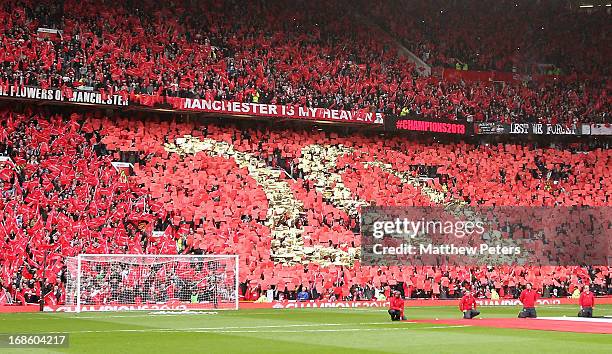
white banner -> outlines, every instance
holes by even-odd
[[[517,306],[522,304],[518,299],[504,299],[500,300],[480,299],[475,300],[479,306]],[[562,303],[561,299],[558,298],[554,299],[540,299],[536,300],[536,305],[561,305]]]
[[[277,301],[273,302],[272,308],[279,309],[302,308],[349,308],[370,307],[374,307],[389,308],[389,301],[318,301],[314,300],[306,301],[296,301],[285,301],[281,302]]]
[[[112,163],[111,161],[112,166],[116,169],[125,168],[132,168],[134,167],[133,164],[125,162],[117,162],[113,161]]]
[[[10,163],[11,165],[15,165],[14,164],[10,157],[6,156],[0,156],[0,163]]]
[[[173,304],[151,304],[129,305],[81,305],[81,311],[105,312],[112,311],[144,311],[142,310],[156,311],[161,310],[184,311],[190,308],[189,304],[171,303]],[[76,305],[63,305],[61,306],[44,306],[44,312],[75,312]]]
[[[593,135],[612,135],[612,124],[608,123],[606,124],[591,124],[590,131],[592,136]]]

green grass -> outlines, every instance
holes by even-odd
[[[177,315],[152,315],[148,312],[116,313],[42,313],[0,314],[0,333],[70,332],[70,344],[68,348],[53,348],[54,352],[95,353],[277,353],[440,353],[612,353],[612,335],[570,333],[547,331],[474,327],[458,327],[420,323],[404,323],[390,322],[384,309],[315,309],[222,311],[217,314]],[[455,307],[407,307],[406,314],[409,319],[458,318],[460,314]],[[538,307],[538,316],[575,316],[577,310],[575,306]],[[483,307],[484,318],[515,317],[519,307]],[[43,353],[52,351],[43,348],[29,349],[14,349],[0,348],[0,353]],[[597,315],[612,315],[612,304],[597,307]]]

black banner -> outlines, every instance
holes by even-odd
[[[468,124],[458,121],[436,120],[425,119],[414,117],[385,116],[385,130],[390,131],[400,131],[423,132],[438,133],[458,135],[464,135],[469,134]]]
[[[493,122],[481,122],[474,124],[474,130],[476,134],[483,135],[501,134],[520,135],[582,135],[582,126],[573,126],[569,127],[564,125],[558,124],[525,123],[513,123],[509,124]]]
[[[39,87],[27,86],[18,87],[11,85],[4,87],[0,86],[0,97],[4,97],[22,99],[28,99],[46,101],[64,102],[71,103],[82,103],[113,106],[128,106],[128,99],[116,94],[103,96],[100,92],[79,90],[72,90],[71,97],[66,97],[64,92],[58,88],[50,88],[44,89]]]
[[[510,129],[507,124],[492,122],[484,122],[480,123],[475,123],[474,128],[476,134],[488,135],[503,134],[508,134]]]
[[[509,134],[522,134],[545,135],[580,135],[579,129],[575,126],[569,127],[564,125],[558,124],[551,124],[529,123],[511,123]]]

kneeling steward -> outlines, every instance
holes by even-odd
[[[394,321],[405,320],[404,313],[404,301],[401,297],[399,291],[395,291],[393,296],[390,300],[390,306],[388,312],[391,317],[391,320]]]

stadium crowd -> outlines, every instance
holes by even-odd
[[[62,285],[57,276],[62,272],[62,258],[83,253],[105,253],[146,252],[150,253],[175,251],[175,241],[168,236],[150,243],[151,233],[145,230],[145,224],[150,224],[163,214],[153,212],[154,207],[144,208],[146,195],[112,167],[110,156],[104,156],[95,151],[91,142],[96,140],[92,131],[85,133],[81,127],[81,116],[74,114],[69,117],[57,115],[41,115],[30,110],[19,113],[2,110],[0,149],[2,155],[11,158],[1,163],[0,182],[2,197],[0,203],[2,226],[2,250],[1,263],[2,285],[8,288],[14,299],[25,301],[40,298],[40,285],[36,280],[47,278],[45,288],[49,291]]]
[[[550,0],[532,1],[481,1],[477,2],[440,0],[423,2],[411,0],[388,2],[360,2],[359,6],[374,17],[378,23],[400,39],[412,52],[431,65],[473,70],[493,70],[509,72],[538,72],[532,67],[545,63],[542,72],[558,75],[582,74],[606,77],[610,75],[609,60],[610,46],[601,45],[609,40],[611,8],[601,7],[588,11],[579,9],[575,3]]]
[[[570,125],[580,122],[610,123],[611,101],[609,92],[606,46],[591,45],[598,37],[589,35],[609,22],[606,17],[593,23],[579,18],[573,26],[585,31],[573,31],[573,37],[550,29],[556,36],[535,41],[532,48],[545,48],[551,57],[576,58],[589,57],[584,63],[600,63],[597,70],[589,68],[563,69],[570,74],[594,74],[587,79],[575,75],[543,80],[514,80],[501,84],[442,79],[438,77],[422,77],[414,64],[399,54],[394,39],[356,19],[356,12],[372,11],[376,14],[403,13],[393,8],[356,8],[345,2],[301,1],[288,6],[283,1],[188,1],[170,5],[148,0],[134,0],[118,4],[105,1],[25,1],[3,1],[0,13],[2,39],[0,59],[0,83],[5,93],[11,87],[33,86],[61,88],[65,96],[71,97],[76,89],[86,88],[99,91],[104,95],[119,94],[133,102],[149,105],[164,102],[164,97],[187,97],[246,102],[283,104],[408,115],[414,114],[433,119],[516,122],[534,122]],[[425,55],[417,49],[435,43],[473,43],[483,46],[482,58],[498,58],[502,69],[506,69],[508,43],[495,37],[501,33],[488,26],[481,28],[488,40],[476,39],[470,29],[458,25],[459,14],[438,31],[456,36],[446,39],[439,34],[418,35],[416,53]],[[430,57],[441,63],[460,49],[448,45]],[[40,37],[38,27],[57,29],[63,32]],[[519,12],[522,27],[535,25]],[[436,4],[427,2],[418,13],[430,11]],[[492,11],[503,12],[504,5],[490,7]],[[461,50],[480,51],[466,44]],[[463,61],[474,60],[466,55],[461,55]],[[566,46],[575,50],[567,53]],[[492,59],[483,59],[487,65]]]
[[[32,302],[44,295],[50,303],[60,300],[66,276],[64,257],[85,253],[239,254],[243,297],[254,300],[269,289],[275,298],[318,297],[333,299],[384,297],[389,288],[398,288],[409,297],[458,297],[464,284],[470,283],[482,297],[495,291],[498,296],[516,296],[516,289],[529,281],[539,290],[562,297],[583,284],[591,284],[597,294],[606,294],[612,289],[608,266],[586,268],[557,266],[471,267],[364,266],[360,264],[359,213],[363,205],[416,206],[459,204],[477,206],[533,206],[610,205],[612,156],[609,149],[550,149],[519,145],[486,145],[422,143],[396,138],[293,129],[273,129],[261,124],[183,122],[145,113],[109,117],[100,112],[57,113],[49,109],[26,108],[23,112],[4,108],[0,125],[0,151],[4,157],[0,176],[1,202],[0,254],[2,299],[10,298],[19,303]],[[418,177],[424,170],[432,180],[428,183]],[[133,164],[133,169],[112,164],[119,161]]]

